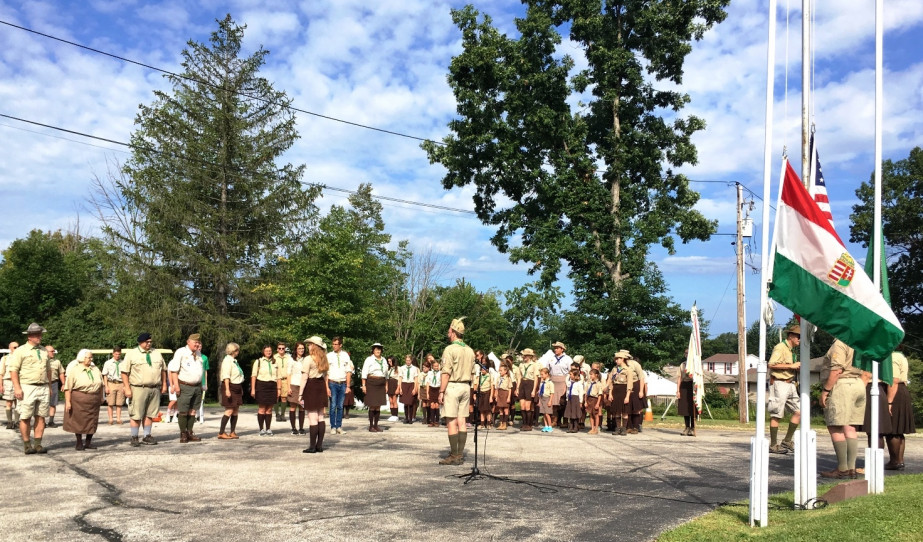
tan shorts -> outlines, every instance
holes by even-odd
[[[122,406],[125,402],[125,397],[123,384],[120,382],[109,382],[109,392],[106,396],[107,405],[111,407]]]
[[[20,415],[20,419],[27,420],[33,416],[46,417],[49,415],[49,386],[45,384],[38,385],[22,384],[23,395],[23,399],[18,402],[17,409]]]
[[[862,425],[864,421],[866,400],[865,386],[860,378],[840,378],[836,383],[828,396],[824,416],[826,426]]]
[[[141,421],[145,418],[153,418],[157,417],[159,411],[161,392],[161,387],[151,388],[136,386],[131,386],[132,396],[129,411],[130,420]]]
[[[2,399],[9,401],[14,401],[15,397],[13,383],[11,379],[3,379],[3,390]]]
[[[786,410],[792,413],[800,412],[800,402],[798,392],[797,385],[792,382],[787,382],[780,380],[775,380],[770,386],[767,403],[767,411],[770,418],[780,419],[785,417]]]
[[[470,403],[470,383],[449,382],[443,397],[443,403],[440,409],[441,416],[448,418],[456,418],[460,415],[467,417]]]

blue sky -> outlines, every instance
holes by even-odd
[[[179,71],[180,53],[188,40],[206,41],[217,19],[230,12],[239,23],[248,24],[244,47],[250,52],[261,44],[271,51],[264,75],[305,110],[422,137],[441,139],[456,109],[445,76],[450,58],[460,51],[460,38],[448,11],[463,2],[412,0],[376,2],[345,0],[265,2],[146,2],[89,0],[85,2],[0,2],[0,19],[169,70]],[[689,56],[682,88],[693,99],[684,113],[704,117],[709,127],[695,136],[700,163],[683,169],[703,195],[698,209],[719,221],[719,233],[734,232],[736,181],[762,196],[767,6],[766,1],[740,0],[731,4],[728,19],[708,33]],[[159,73],[0,24],[0,113],[127,142],[139,104],[152,102],[152,90],[168,88]],[[856,200],[854,192],[873,170],[874,14],[873,0],[820,1],[816,20],[815,109],[819,145],[838,232],[848,240],[848,216]],[[123,148],[0,118],[0,250],[32,229],[72,228],[78,221],[83,232],[93,233],[97,224],[87,203],[94,176],[104,176],[111,161],[127,158]],[[440,182],[444,170],[429,164],[417,142],[299,113],[300,139],[286,159],[308,165],[305,180],[349,189],[370,181],[377,194],[472,210],[471,190],[443,191]],[[395,240],[408,238],[415,251],[431,250],[446,262],[445,282],[463,276],[480,288],[508,289],[530,280],[523,266],[512,265],[488,243],[492,232],[472,216],[385,202],[385,221]],[[923,29],[923,1],[889,0],[886,5],[884,158],[902,159],[923,140],[923,63],[916,38]],[[687,307],[696,299],[713,335],[734,329],[736,286],[732,237],[718,236],[709,241],[680,245],[674,257],[656,250],[651,257],[664,271],[673,299]],[[785,3],[780,1],[773,152],[778,157],[786,145],[797,163],[800,143],[800,12],[792,11],[786,63]],[[477,6],[510,32],[520,2],[495,0]],[[758,312],[758,275],[747,273],[748,324]],[[760,201],[755,202],[751,265],[759,267]],[[345,203],[344,195],[332,192],[319,201],[322,208]],[[578,50],[565,41],[561,49],[581,64]],[[849,246],[861,261],[866,250]],[[787,101],[784,80],[788,65]]]

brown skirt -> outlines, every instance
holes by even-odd
[[[385,393],[386,381],[384,377],[369,376],[366,380],[366,393],[364,403],[370,408],[379,408],[385,404]]]
[[[430,386],[426,389],[428,389],[428,398],[429,402],[434,403],[438,403],[439,399],[439,386]]]
[[[568,398],[565,409],[564,417],[571,420],[582,420],[583,416],[582,407],[582,403],[578,395]]]
[[[552,402],[551,406],[548,406],[549,399],[552,397],[545,397],[539,396],[537,399],[540,414],[555,414],[556,404]]]
[[[64,415],[63,430],[67,432],[78,434],[93,434],[97,431],[100,409],[102,402],[102,397],[99,392],[93,393],[89,393],[73,390],[71,393],[71,413],[65,409]]]
[[[533,401],[533,396],[534,387],[535,383],[534,380],[527,380],[523,379],[519,384],[517,391],[517,394],[520,400]]]
[[[242,384],[233,384],[229,383],[229,390],[231,395],[229,398],[224,392],[224,386],[220,385],[220,405],[226,409],[232,409],[237,408],[243,404],[243,388]]]
[[[879,382],[879,392],[878,401],[879,405],[878,418],[879,422],[878,429],[880,435],[891,434],[891,416],[888,409],[887,398],[887,384],[884,382]],[[865,412],[862,430],[867,433],[871,433],[871,410],[872,400],[870,392],[871,390],[871,383],[866,385],[866,401]]]
[[[387,392],[388,396],[397,394],[398,384],[398,380],[395,378],[390,378],[387,382]]]
[[[488,391],[478,392],[478,400],[477,404],[478,408],[478,412],[483,413],[488,413],[492,411],[491,404],[491,393]]]
[[[613,384],[612,389],[613,398],[609,406],[609,410],[612,415],[618,417],[626,416],[630,414],[630,405],[624,403],[627,391],[627,384]]]
[[[355,395],[351,388],[347,388],[344,398],[343,407],[353,407],[355,404]]]
[[[639,395],[641,391],[641,386],[640,381],[635,381],[633,384],[630,396],[630,407],[629,414],[639,414],[644,408],[644,403]]]
[[[496,406],[499,408],[510,408],[510,390],[497,390],[497,397]]]
[[[325,409],[328,405],[327,388],[325,384],[324,378],[308,378],[306,382],[302,395],[303,402],[305,411],[316,411]]]
[[[586,399],[586,410],[589,415],[594,415],[596,407],[599,402],[600,397],[596,397],[588,396]]]
[[[264,406],[273,405],[277,402],[278,398],[277,383],[274,381],[266,381],[256,380],[255,399],[258,404]]]
[[[910,394],[906,384],[902,382],[898,386],[897,392],[894,399],[891,411],[891,434],[911,434],[916,432],[913,408]]]
[[[681,381],[679,388],[680,395],[677,404],[678,414],[682,416],[697,416],[696,407],[694,399],[693,384],[693,380]]]
[[[410,382],[401,382],[401,391],[400,402],[405,405],[409,406],[414,404],[416,400],[416,395],[413,394],[414,387],[414,383]]]
[[[286,397],[286,401],[291,405],[296,406],[300,406],[300,400],[301,396],[300,391],[300,384],[298,385],[289,385],[289,392]]]

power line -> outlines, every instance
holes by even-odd
[[[148,64],[111,53],[62,38],[25,27],[1,19],[0,24],[2,24],[40,36],[125,62],[198,84],[202,84],[218,90],[226,91],[228,90],[206,81],[202,81]],[[361,128],[397,136],[424,142],[430,142],[438,145],[445,146],[443,142],[386,129],[371,126],[310,111],[293,106],[289,104],[281,103],[258,96],[249,95],[239,91],[230,91],[233,93],[251,99],[317,117]]]
[[[0,117],[5,118],[62,132],[147,152],[152,152],[163,155],[168,154],[157,149],[93,135],[48,124],[0,113]],[[436,204],[378,195],[371,195],[375,199],[457,213],[475,215],[475,211]],[[314,182],[301,182],[305,185],[318,187],[324,190],[328,190],[357,195],[358,191]],[[222,166],[209,161],[181,155],[171,155],[173,156],[188,161],[210,166]],[[114,149],[105,149],[119,152],[125,152]],[[244,169],[241,173],[248,173]],[[41,134],[53,137],[49,134]]]

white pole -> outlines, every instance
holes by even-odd
[[[801,322],[800,375],[800,405],[802,422],[799,427],[799,445],[796,446],[795,493],[796,504],[804,506],[816,497],[816,477],[811,474],[816,471],[816,457],[811,454],[810,444],[813,440],[810,429],[810,349],[812,325],[803,318]],[[811,21],[811,0],[802,0],[802,145],[801,149],[802,167],[802,178],[806,188],[810,190],[813,180],[811,173],[809,145],[810,135],[811,61],[810,57],[811,45],[810,27]]]
[[[765,122],[763,192],[761,244],[761,261],[759,329],[759,359],[757,367],[757,392],[755,429],[755,435],[751,442],[750,499],[750,525],[765,527],[768,523],[768,443],[765,438],[766,396],[766,324],[764,317],[768,304],[769,252],[770,195],[771,180],[775,51],[777,0],[769,0]]]
[[[883,86],[883,0],[876,0],[875,31],[875,102],[874,181],[874,209],[872,246],[873,250],[873,279],[876,289],[880,289],[881,281],[881,211],[882,189],[881,183],[882,171]],[[870,449],[866,456],[866,477],[869,493],[883,493],[883,452],[878,448],[879,428],[879,403],[878,399],[879,369],[879,361],[874,361],[870,396],[871,438]]]

